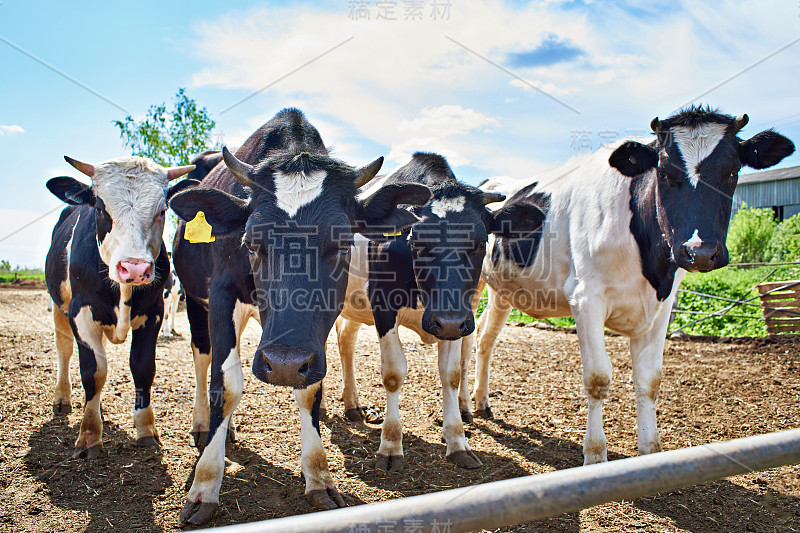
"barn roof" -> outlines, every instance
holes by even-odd
[[[800,166],[799,166],[763,171],[742,175],[739,177],[738,184],[744,184],[759,183],[789,179],[800,178]]]

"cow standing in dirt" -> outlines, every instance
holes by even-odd
[[[163,287],[169,272],[169,261],[162,239],[169,192],[169,182],[191,171],[195,167],[164,168],[147,159],[136,157],[124,157],[96,165],[65,158],[69,163],[92,179],[91,187],[70,177],[57,177],[48,181],[47,187],[57,197],[70,205],[63,210],[53,232],[45,266],[46,285],[54,304],[55,339],[58,356],[58,375],[53,407],[55,413],[69,413],[71,409],[71,390],[69,364],[75,340],[78,345],[81,379],[85,393],[85,406],[74,455],[95,459],[102,451],[101,392],[106,380],[107,362],[104,346],[105,338],[116,344],[123,343],[132,330],[130,365],[135,387],[134,418],[137,445],[159,447],[160,441],[150,400],[150,391],[155,375],[155,347],[163,315]]]
[[[374,177],[382,164],[382,158],[358,170],[331,158],[317,131],[296,108],[283,110],[258,130],[233,154],[223,149],[224,165],[217,165],[198,187],[175,196],[170,205],[184,220],[192,221],[201,210],[212,229],[213,243],[191,243],[185,240],[185,224],[180,225],[174,246],[174,264],[185,290],[195,363],[197,388],[192,430],[199,445],[205,444],[179,521],[198,525],[209,520],[217,507],[224,470],[225,441],[232,415],[243,391],[239,339],[248,319],[256,318],[262,325],[262,338],[254,356],[252,370],[257,378],[270,384],[294,387],[301,419],[301,468],[306,484],[305,494],[314,507],[329,509],[345,505],[331,477],[319,432],[320,383],[326,372],[325,341],[344,303],[353,234],[371,230],[396,232],[418,221],[417,217],[396,205],[425,203],[431,195],[427,188],[417,184],[399,184],[382,187],[367,199],[357,200],[356,189]],[[209,392],[208,367],[212,367]]]
[[[443,415],[443,435],[448,460],[463,468],[479,468],[483,463],[469,448],[459,413],[458,394],[461,372],[462,348],[471,352],[472,344],[462,346],[462,340],[474,331],[474,312],[482,262],[488,235],[501,235],[508,239],[518,238],[537,230],[544,216],[536,206],[514,205],[492,214],[485,205],[505,198],[501,194],[487,193],[458,181],[444,157],[437,154],[417,152],[413,155],[410,162],[367,188],[364,194],[369,194],[372,188],[389,184],[418,183],[432,188],[432,199],[423,206],[409,206],[409,211],[422,220],[407,231],[370,242],[365,238],[357,239],[351,264],[347,304],[336,324],[340,354],[343,362],[344,400],[348,419],[360,418],[353,357],[358,330],[361,323],[375,325],[380,343],[382,380],[387,396],[387,406],[376,463],[378,470],[400,471],[405,466],[402,442],[402,425],[399,415],[400,393],[407,374],[407,363],[397,329],[404,326],[414,330],[426,344],[438,342],[438,364],[442,387]]]
[[[583,363],[583,382],[588,401],[588,420],[583,449],[585,464],[607,461],[607,441],[603,430],[602,405],[610,390],[612,367],[604,345],[604,327],[630,337],[635,390],[639,453],[646,454],[662,450],[656,422],[656,405],[661,379],[663,349],[670,312],[685,271],[704,272],[723,267],[729,262],[725,244],[733,193],[741,167],[766,168],[776,164],[795,150],[791,141],[769,129],[743,141],[736,135],[748,122],[747,114],[735,118],[704,107],[692,107],[665,120],[653,119],[651,126],[656,138],[647,144],[631,141],[618,142],[610,151],[604,148],[542,178],[521,183],[518,191],[505,205],[538,205],[547,214],[542,230],[514,243],[500,237],[491,244],[484,262],[483,275],[490,288],[488,306],[478,323],[476,384],[474,394],[478,415],[490,417],[488,377],[491,353],[512,306],[536,318],[574,316]],[[493,190],[492,180],[481,187]]]

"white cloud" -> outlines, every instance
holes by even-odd
[[[459,105],[444,105],[436,108],[422,108],[419,117],[412,120],[405,120],[401,122],[398,129],[402,132],[419,133],[434,133],[438,136],[447,136],[468,133],[475,129],[491,126],[500,127],[500,123],[497,119],[471,109],[464,108]]]
[[[0,125],[0,136],[8,134],[20,133],[24,133],[24,129],[18,125]]]
[[[275,83],[239,108],[269,113],[258,106],[267,100],[278,106],[297,105],[317,124],[326,142],[337,146],[337,156],[353,163],[374,159],[375,145],[389,149],[389,159],[397,161],[417,149],[442,151],[455,166],[468,164],[492,173],[530,173],[523,165],[555,164],[569,157],[571,130],[645,130],[653,115],[662,117],[796,38],[797,6],[772,0],[769,5],[724,1],[709,7],[676,5],[649,13],[607,4],[578,9],[555,2],[535,3],[520,7],[497,1],[452,4],[450,20],[431,20],[426,11],[423,21],[349,21],[346,6],[329,11],[309,6],[235,11],[194,26],[189,48],[203,66],[193,77],[194,86],[210,86],[237,91],[231,102]],[[732,114],[748,112],[759,124],[787,116],[797,105],[793,79],[795,51],[790,48],[702,98]],[[584,52],[577,60],[543,67],[512,69],[516,75],[581,112],[575,113],[533,90],[475,54],[506,67],[510,52],[531,49],[552,33]],[[243,123],[227,126],[238,133],[255,130],[258,124]],[[352,37],[348,42],[320,58],[320,54]]]

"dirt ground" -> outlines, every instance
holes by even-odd
[[[73,413],[67,417],[53,417],[51,407],[55,370],[55,351],[46,293],[38,289],[0,288],[0,486],[0,531],[178,531],[177,520],[198,454],[188,445],[194,382],[186,316],[180,315],[176,327],[183,336],[160,340],[153,403],[164,447],[159,453],[133,447],[133,387],[127,361],[128,345],[109,345],[109,376],[104,392],[104,443],[107,455],[92,462],[69,458],[78,432],[83,396],[75,356],[72,361]],[[470,444],[485,466],[475,471],[460,470],[446,461],[439,427],[441,404],[434,346],[422,346],[409,331],[403,336],[410,368],[401,403],[407,470],[398,474],[379,473],[373,469],[381,428],[348,422],[343,415],[339,363],[334,338],[329,339],[327,394],[329,418],[321,428],[332,474],[349,506],[577,466],[582,463],[581,447],[586,415],[577,338],[573,333],[510,325],[504,330],[496,352],[493,377],[493,420],[479,420],[469,427]],[[665,450],[800,427],[800,338],[787,336],[779,339],[697,339],[667,342],[658,423]],[[607,505],[498,531],[563,532],[800,531],[800,466],[793,466],[731,478],[666,494]],[[257,382],[249,370],[260,331],[252,320],[244,335],[245,393],[235,415],[237,442],[231,449],[221,492],[221,511],[210,525],[218,526],[313,512],[304,498],[299,466],[299,418],[291,390]],[[624,337],[606,337],[615,372],[604,415],[610,460],[636,455],[635,412],[628,343]],[[377,340],[372,328],[363,327],[357,351],[362,405],[383,407]]]

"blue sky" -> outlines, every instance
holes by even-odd
[[[292,105],[303,109],[337,156],[356,166],[387,155],[386,171],[399,166],[415,149],[438,151],[447,156],[459,177],[473,184],[492,175],[530,176],[558,165],[582,150],[597,149],[604,140],[646,132],[652,116],[665,117],[687,103],[709,103],[731,114],[748,113],[752,119],[741,135],[746,138],[772,126],[797,142],[800,137],[800,42],[776,52],[800,37],[800,6],[795,2],[650,2],[644,6],[630,2],[479,2],[424,0],[420,12],[407,11],[412,3],[398,0],[393,13],[380,9],[375,1],[313,2],[137,2],[135,10],[129,4],[97,1],[72,3],[1,0],[0,11],[0,67],[0,155],[4,164],[0,202],[0,258],[22,265],[41,266],[60,202],[43,187],[48,177],[78,174],[62,160],[64,154],[93,163],[127,154],[112,123],[129,113],[140,119],[150,105],[170,100],[180,86],[217,120],[216,139],[234,147],[281,108]],[[7,44],[7,40],[105,97],[96,96]],[[264,91],[228,110],[233,104],[269,85]],[[797,154],[780,166],[800,165]]]

